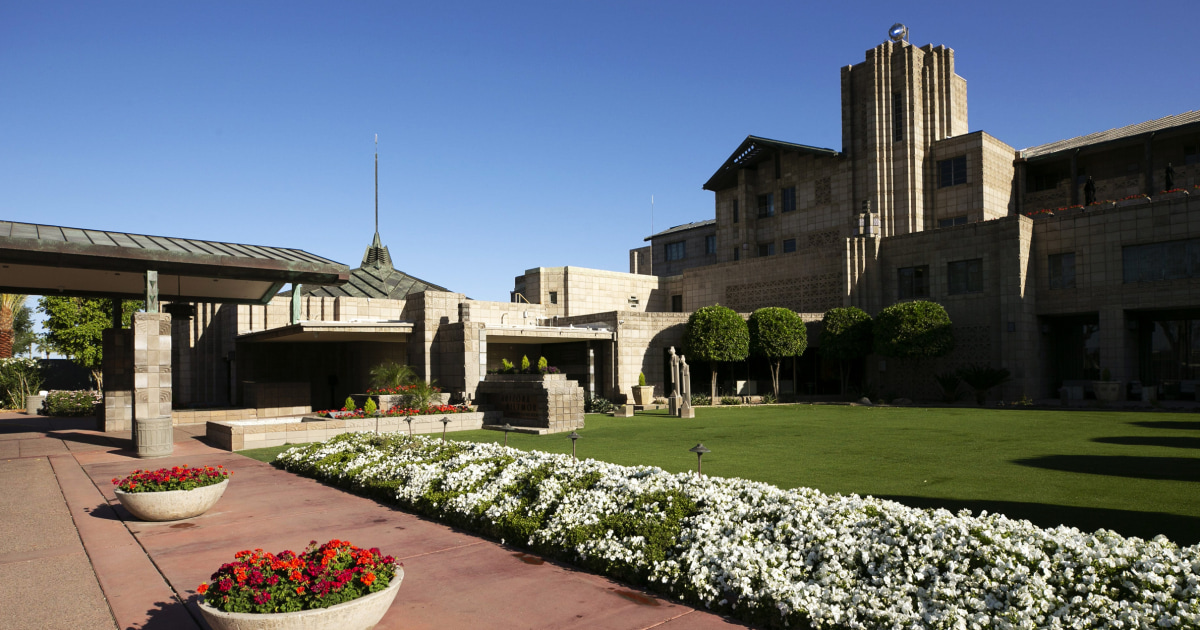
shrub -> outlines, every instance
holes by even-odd
[[[948,403],[957,401],[960,397],[959,391],[959,387],[961,380],[957,374],[953,372],[944,373],[936,375],[935,379],[942,391],[943,395],[943,401]]]
[[[348,411],[356,411],[357,407],[354,400],[352,396],[348,396],[344,403],[343,410]]]
[[[639,374],[638,385],[642,387],[646,386],[646,379],[644,373],[645,372],[639,372]]]
[[[407,365],[388,360],[372,368],[369,373],[371,387],[378,390],[393,389],[410,384],[417,379],[415,371]]]
[[[78,390],[76,391],[52,391],[48,393],[45,403],[47,411],[50,416],[62,416],[69,417],[90,416],[94,414],[96,405],[102,403],[102,396],[99,392],[88,390]]]
[[[375,398],[368,397],[363,409],[365,415],[370,416],[375,415],[378,410],[378,407],[374,399]]]
[[[704,394],[691,394],[690,404],[694,406],[704,405],[703,406],[711,405],[712,401],[711,396]]]
[[[528,373],[530,366],[530,362],[527,355],[523,355],[521,362],[521,373]]]
[[[740,397],[736,396],[727,396],[729,395],[720,397],[720,403],[723,405],[740,405],[742,401]]]
[[[841,381],[841,393],[848,393],[849,366],[852,361],[860,360],[870,353],[872,345],[872,319],[867,313],[856,307],[840,307],[825,311],[822,322],[822,331],[819,338],[819,351],[823,357],[838,362]]]
[[[887,357],[909,359],[924,359],[942,357],[954,350],[955,344],[950,320],[943,307],[935,302],[923,301],[912,301],[893,305],[882,310],[873,322],[874,352]]]
[[[546,373],[548,366],[548,361],[544,356],[540,356],[537,363],[537,368],[540,373]]]
[[[506,359],[502,359],[500,373],[505,374],[510,374],[515,373],[515,366],[511,362]]]
[[[9,358],[0,360],[0,405],[13,409],[24,409],[26,405],[26,397],[38,391],[42,384],[40,364],[35,358]]]
[[[586,413],[608,413],[615,410],[616,405],[610,401],[602,397],[585,396],[584,405]]]
[[[715,399],[717,392],[717,362],[743,361],[749,355],[749,336],[748,327],[745,320],[733,310],[719,305],[699,308],[690,315],[684,331],[684,346],[689,357],[710,363],[711,372],[711,394]]]
[[[772,381],[772,394],[777,397],[779,392],[779,376],[781,363],[783,359],[802,355],[807,347],[807,334],[805,322],[797,313],[787,308],[775,307],[759,308],[752,313],[747,323],[750,340],[750,352],[755,355],[765,357],[769,362]]]
[[[974,390],[977,404],[981,405],[985,402],[988,391],[993,388],[1008,382],[1010,378],[1010,371],[1004,368],[994,368],[982,365],[971,365],[957,370],[957,375],[970,387]]]
[[[763,404],[775,404],[777,401],[777,397],[769,392],[762,395],[761,398]]]
[[[400,405],[405,408],[418,409],[424,409],[431,406],[434,401],[440,399],[441,389],[432,384],[422,381],[417,381],[407,388],[401,395]]]

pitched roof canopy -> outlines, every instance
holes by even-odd
[[[717,191],[737,185],[737,170],[753,167],[779,153],[788,152],[821,156],[835,157],[840,154],[834,149],[815,147],[764,138],[749,135],[737,149],[703,186],[704,190]]]
[[[403,300],[410,294],[431,290],[448,292],[449,289],[418,279],[394,268],[388,248],[382,245],[377,231],[372,243],[365,251],[361,266],[349,272],[349,281],[338,286],[304,286],[300,289],[303,294],[321,297],[332,297],[345,296]]]
[[[1200,109],[1180,114],[1068,139],[1027,148],[1019,152],[1020,157],[1027,159],[1041,158],[1076,149],[1127,139],[1144,134],[1188,126],[1200,126]]]
[[[651,235],[645,238],[644,241],[650,241],[655,238],[674,234],[690,230],[712,226],[716,224],[716,219],[709,219],[675,226]]]
[[[348,280],[349,267],[298,249],[249,245],[14,222],[0,221],[0,292],[113,298],[142,299],[146,293],[143,273],[157,271],[160,299],[186,302],[267,303],[286,283],[311,283],[334,284]]]

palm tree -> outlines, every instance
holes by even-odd
[[[15,336],[14,327],[15,312],[24,305],[28,295],[10,294],[0,294],[0,358],[11,358],[13,354],[13,344]]]

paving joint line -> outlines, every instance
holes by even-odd
[[[205,624],[187,604],[187,602],[179,593],[163,572],[153,557],[144,546],[141,540],[129,527],[128,522],[121,516],[120,512],[114,509],[111,501],[105,497],[103,492],[79,462],[75,459],[74,455],[67,455],[79,467],[88,480],[100,495],[102,499],[112,512],[120,521],[125,530],[136,543],[159,576],[175,598],[179,602],[198,628],[204,628]]]
[[[661,626],[665,624],[693,613],[697,610],[693,608],[686,611],[678,615],[669,618],[644,628],[641,630],[650,630]]]
[[[66,497],[58,472],[54,467],[48,455],[46,460],[55,479],[56,484],[59,488],[61,497],[64,505],[71,517],[73,526],[76,532],[76,537],[83,552],[88,561],[88,567],[96,581],[97,587],[100,591],[110,615],[114,628],[119,628],[116,612],[113,608],[108,594],[104,592],[100,582],[99,576],[96,572],[94,561],[84,542],[75,519],[75,514],[71,511],[69,502]],[[71,455],[67,455],[74,463],[78,464]]]
[[[466,544],[453,546],[438,550],[431,551],[415,555],[395,558],[398,560],[405,560],[432,555],[483,544],[490,542],[486,540],[478,540],[478,541]]]

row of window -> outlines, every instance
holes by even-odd
[[[757,217],[764,218],[775,216],[776,210],[774,192],[757,195]],[[795,186],[780,190],[781,212],[786,213],[795,211],[797,207]],[[738,199],[732,199],[732,215],[733,223],[738,223],[740,219]]]
[[[668,261],[682,260],[686,258],[686,241],[679,241],[665,244],[665,259]],[[716,235],[705,235],[705,254],[708,255],[716,254]]]
[[[972,259],[947,263],[947,291],[951,295],[979,292],[983,291],[983,270],[982,259]],[[929,265],[898,268],[898,299],[930,298],[930,270]]]

